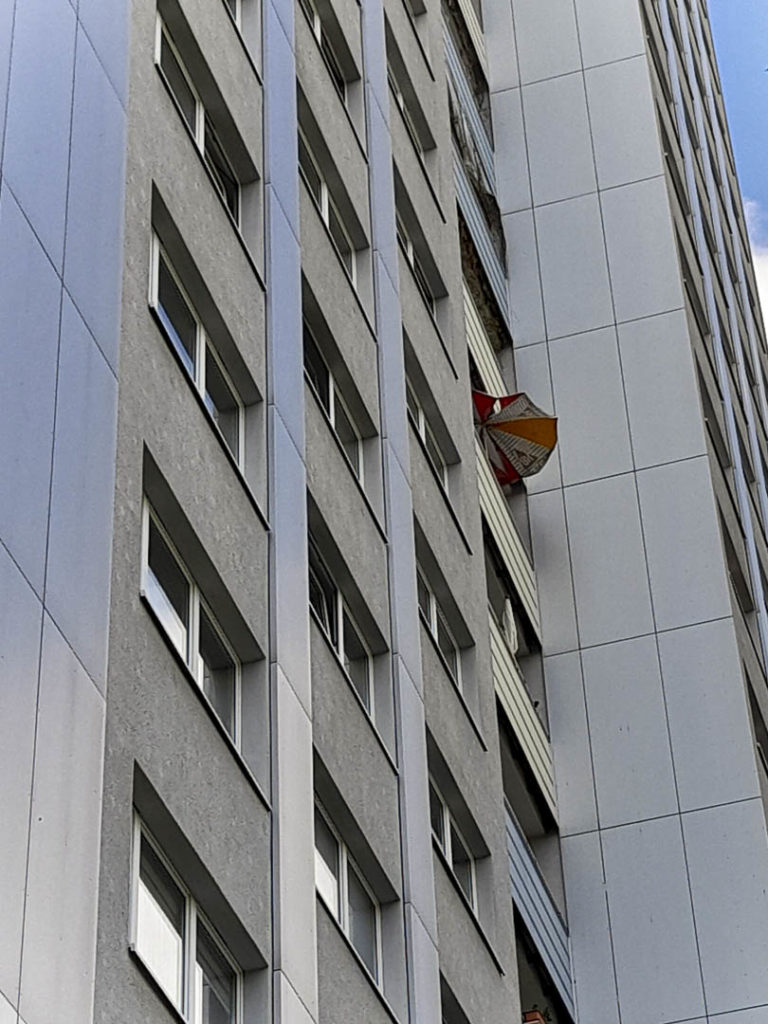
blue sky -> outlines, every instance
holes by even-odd
[[[728,118],[742,193],[746,201],[749,227],[761,289],[762,305],[768,310],[768,70],[768,0],[709,0],[710,14]]]

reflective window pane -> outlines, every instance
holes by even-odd
[[[196,130],[196,113],[197,105],[195,96],[186,78],[165,34],[162,32],[161,41],[160,64],[172,92],[191,131],[195,134]]]
[[[232,1024],[236,1019],[236,974],[217,946],[206,928],[198,918],[197,925],[197,945],[195,969],[195,1024]]]
[[[187,638],[189,622],[189,583],[180,566],[153,519],[150,516],[149,529],[148,571],[146,575],[146,595],[163,627],[185,660],[187,659]]]
[[[357,692],[367,709],[370,710],[370,658],[355,625],[345,609],[343,617],[343,632],[344,646],[343,659],[345,669]]]
[[[217,136],[208,119],[206,119],[205,126],[204,154],[217,186],[228,209],[235,221],[239,223],[239,184]]]
[[[351,464],[356,476],[360,476],[360,456],[361,442],[353,423],[344,406],[337,391],[334,404],[334,429]]]
[[[312,607],[335,647],[338,642],[338,633],[336,617],[336,588],[320,559],[314,545],[310,542],[309,551],[309,600]]]
[[[351,863],[348,867],[348,897],[349,937],[353,945],[374,978],[378,981],[377,944],[376,913],[375,904],[368,894]]]
[[[470,902],[474,905],[474,897],[472,881],[472,857],[452,822],[450,829],[451,839],[451,855],[453,871],[460,886]]]
[[[158,304],[157,311],[161,321],[190,375],[195,376],[197,322],[181,291],[178,287],[162,254],[160,254],[158,277]]]
[[[451,637],[442,614],[438,607],[437,620],[437,640],[438,646],[446,661],[449,669],[454,679],[458,679],[458,671],[457,653],[455,645]]]
[[[315,810],[315,880],[317,890],[334,916],[339,919],[339,845],[321,813]]]
[[[431,595],[421,572],[417,570],[417,585],[418,605],[421,612],[429,623],[431,623]]]
[[[406,395],[407,409],[417,426],[419,425],[419,405],[412,387],[409,381],[406,379]]]
[[[143,838],[141,844],[138,895],[136,948],[142,958],[173,1003],[180,1008],[182,1003],[183,977],[183,956],[185,897],[161,861]]]
[[[445,850],[445,839],[444,822],[443,805],[433,785],[430,780],[429,787],[430,817],[431,827],[441,847]]]
[[[220,637],[204,608],[200,607],[199,652],[202,688],[230,735],[234,735],[236,671],[235,662]]]
[[[303,328],[304,362],[304,368],[326,412],[330,415],[330,377],[328,369],[313,336],[305,322]]]
[[[299,166],[306,183],[318,206],[322,206],[322,180],[313,158],[310,153],[303,136],[299,134],[298,142]]]
[[[205,398],[206,405],[221,431],[228,446],[237,459],[239,455],[240,405],[235,394],[211,349],[206,347]]]

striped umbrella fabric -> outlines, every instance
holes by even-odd
[[[540,471],[553,451],[557,441],[557,418],[548,415],[533,403],[525,393],[495,397],[479,391],[473,391],[475,421],[480,439],[498,481],[502,485],[515,483]]]

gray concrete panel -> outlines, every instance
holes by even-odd
[[[521,81],[524,84],[580,70],[579,42],[574,8],[571,0],[514,0],[512,6]],[[557,25],[559,31],[552,33],[552,25]]]
[[[31,584],[42,595],[46,541],[54,411],[59,311],[61,286],[51,265],[7,187],[3,186],[0,196],[0,356],[4,370],[0,378],[0,431],[3,437],[14,438],[14,445],[6,444],[0,448],[0,535]]]
[[[531,183],[527,171],[527,157],[521,93],[520,88],[511,88],[491,94],[491,106],[494,130],[494,141],[495,165],[498,203],[503,215],[532,207]],[[494,4],[490,6],[494,10],[502,6]],[[505,64],[511,63],[506,59]]]
[[[273,2],[267,2],[265,14],[265,49],[264,74],[265,90],[268,97],[264,115],[265,183],[271,186],[295,236],[299,237],[298,176],[291,172],[297,167],[297,137],[287,126],[296,124],[296,84],[293,46],[294,30],[294,1],[284,0],[277,9]]]
[[[15,11],[15,0],[2,5],[0,9],[0,124],[2,128],[0,132],[0,173],[2,173],[3,165],[5,127],[7,110],[6,106],[10,71],[10,65],[12,45],[12,29]]]
[[[50,1020],[51,1007],[56,1007],[56,1019],[64,1024],[81,1024],[91,1018],[95,967],[97,899],[105,702],[50,619],[44,623],[27,882],[23,953],[19,1010],[29,1024],[43,1024]],[[62,778],[68,783],[62,792]]]
[[[582,59],[585,67],[617,61],[638,54],[645,54],[645,39],[637,0],[611,0],[610,4],[602,0],[575,0]]]
[[[0,877],[0,903],[3,907],[3,926],[0,930],[0,989],[16,1004],[18,996],[22,929],[36,714],[39,654],[42,623],[42,608],[37,597],[7,553],[0,545],[0,702],[0,774],[5,781],[0,790],[0,813],[4,826],[0,833],[0,861],[4,865]]]
[[[544,655],[556,654],[575,649],[578,645],[575,600],[572,586],[563,586],[563,580],[568,580],[571,571],[569,540],[565,517],[563,493],[553,492],[531,495],[529,501],[533,555],[535,563],[542,623],[542,642]]]
[[[63,258],[70,148],[70,122],[73,81],[72,69],[75,47],[75,13],[67,0],[30,0],[17,6],[13,39],[13,56],[9,88],[3,169],[4,176],[25,211],[49,257],[60,273]]]
[[[114,459],[116,432],[117,381],[67,295],[63,303],[57,400],[46,595],[47,609],[97,686],[105,692],[115,466]]]
[[[68,201],[64,282],[82,316],[114,370],[117,365],[122,260],[124,175],[125,171],[124,112],[89,41],[80,28],[78,35]]]
[[[117,8],[103,3],[99,0],[78,0],[78,17],[123,106],[127,106],[128,96],[128,69],[130,24],[128,4],[124,4]]]
[[[319,1010],[318,1021],[322,1024],[357,1024],[361,1021],[372,1024],[392,1024],[392,1016],[383,1003],[372,980],[367,975],[364,967],[340,933],[338,927],[321,901],[317,899]]]

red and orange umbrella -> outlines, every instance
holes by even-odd
[[[547,414],[531,402],[526,393],[497,397],[473,390],[475,419],[480,439],[498,481],[502,485],[514,483],[541,470],[551,454],[557,442],[557,419]]]

